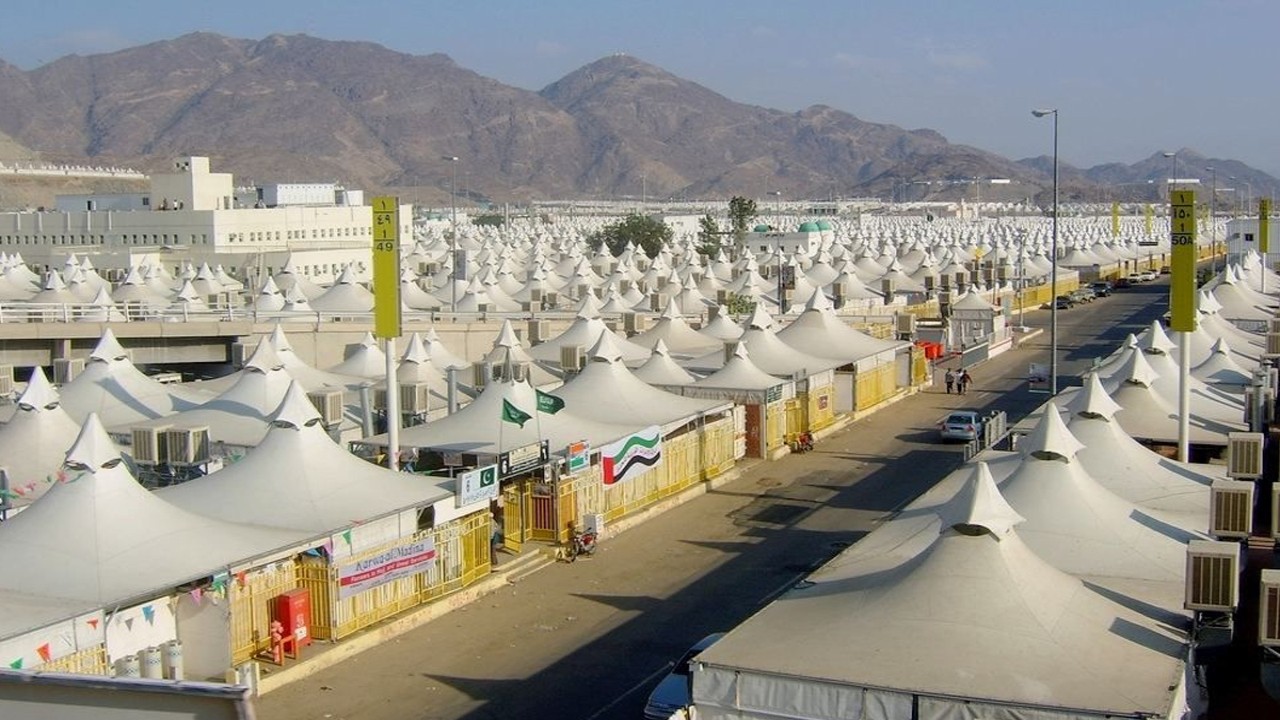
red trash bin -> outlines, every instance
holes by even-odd
[[[302,588],[298,588],[279,595],[275,600],[276,619],[283,624],[285,633],[294,637],[298,646],[307,646],[313,643],[310,628],[312,616],[309,590]]]

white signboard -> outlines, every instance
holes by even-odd
[[[499,485],[496,465],[489,465],[464,473],[459,477],[456,498],[458,507],[463,507],[477,503],[493,500],[499,496]]]
[[[344,599],[393,581],[424,571],[435,561],[436,553],[433,538],[424,538],[406,542],[359,561],[339,566],[339,599]]]

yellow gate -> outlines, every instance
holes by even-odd
[[[520,553],[524,542],[531,540],[532,516],[532,479],[524,478],[513,482],[502,489],[503,503],[503,547],[513,553]]]

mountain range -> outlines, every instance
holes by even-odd
[[[106,54],[64,57],[28,72],[0,60],[0,162],[36,157],[50,161],[126,165],[156,171],[179,155],[210,155],[216,171],[233,172],[239,181],[336,181],[370,190],[392,190],[424,202],[447,203],[452,187],[463,201],[522,201],[552,198],[723,198],[733,195],[795,199],[860,196],[907,199],[1019,199],[1045,196],[1051,184],[1051,157],[1011,160],[978,148],[951,143],[939,132],[864,121],[848,112],[819,104],[794,113],[743,104],[628,55],[608,56],[576,70],[536,92],[509,86],[457,65],[445,55],[410,55],[365,42],[329,41],[298,34],[250,40],[196,33]],[[1156,199],[1171,168],[1168,159],[1157,153],[1133,165],[1112,163],[1085,169],[1060,165],[1060,185],[1064,200]],[[1280,181],[1239,161],[1204,157],[1187,148],[1178,154],[1179,176],[1209,178],[1208,166],[1216,167],[1222,188],[1232,175],[1257,195],[1280,189]],[[1008,178],[1009,184],[989,184],[991,178]]]

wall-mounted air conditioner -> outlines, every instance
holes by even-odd
[[[170,429],[168,425],[158,427],[136,427],[131,430],[131,455],[139,465],[163,465],[168,464],[168,446],[166,433]]]
[[[543,306],[547,308],[552,308],[558,305],[558,292],[546,292],[543,301]]]
[[[585,354],[583,346],[579,345],[565,345],[560,347],[560,361],[561,369],[567,372],[578,372],[582,370],[585,364]]]
[[[1211,488],[1211,517],[1210,534],[1216,538],[1247,538],[1251,534],[1254,496],[1254,483],[1250,481],[1222,479],[1213,480]]]
[[[1190,540],[1187,550],[1186,587],[1184,607],[1191,611],[1231,612],[1238,606],[1240,569],[1241,565],[1241,548],[1237,543],[1222,541]]]
[[[424,415],[429,411],[430,395],[429,385],[425,383],[401,383],[400,388],[400,409],[401,414]]]
[[[308,393],[308,397],[320,415],[322,423],[326,427],[338,425],[342,422],[344,411],[344,399],[342,390],[329,390]]]
[[[238,369],[243,368],[254,350],[254,346],[239,342],[232,342],[229,347],[229,361],[233,368]]]
[[[542,288],[532,288],[530,291],[530,295],[529,300],[532,302],[542,302],[544,294]]]
[[[1263,454],[1263,444],[1264,436],[1260,433],[1230,432],[1228,436],[1227,453],[1227,474],[1229,478],[1244,479],[1254,479],[1262,476]]]
[[[916,316],[909,313],[903,313],[896,316],[896,333],[900,339],[914,336],[916,329]]]
[[[481,362],[472,365],[472,387],[478,390],[484,388],[490,380],[492,373],[492,368],[489,364]]]
[[[1271,522],[1270,535],[1273,540],[1280,541],[1280,483],[1273,483],[1271,493]]]
[[[197,428],[170,428],[166,433],[169,457],[169,465],[176,467],[183,467],[199,465],[206,463],[210,460],[210,451],[209,432],[207,427]]]
[[[727,305],[732,292],[725,289],[717,289],[716,294],[716,300],[718,305]]]
[[[646,331],[648,324],[648,318],[637,313],[630,312],[623,315],[623,324],[624,330],[628,336],[631,336]]]
[[[529,380],[530,372],[530,362],[516,362],[511,365],[511,380],[514,382],[524,382]]]
[[[1266,334],[1266,355],[1280,355],[1280,332],[1270,332]]]
[[[1280,570],[1274,569],[1261,569],[1260,589],[1258,641],[1261,647],[1280,648]]]
[[[14,392],[15,386],[13,373],[14,369],[11,364],[0,364],[0,395],[8,395]]]
[[[531,345],[535,345],[546,341],[550,336],[550,329],[549,322],[545,320],[530,320],[527,325],[527,336]]]
[[[1270,423],[1274,419],[1275,403],[1275,391],[1269,388],[1247,387],[1243,393],[1244,409],[1244,422],[1251,427],[1255,426],[1255,408],[1260,404],[1261,409],[1261,416],[1260,423]],[[1262,393],[1262,400],[1259,404],[1256,398],[1258,393]]]
[[[669,302],[669,297],[667,293],[652,293],[650,296],[650,309],[655,312],[662,312],[666,307]]]
[[[58,385],[64,385],[73,381],[78,375],[84,371],[86,363],[84,358],[58,358],[53,360],[53,369],[54,383]]]
[[[724,344],[724,359],[727,364],[735,355],[738,349],[739,341],[726,341]]]

